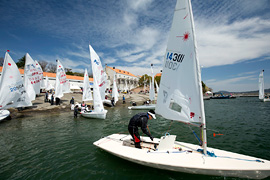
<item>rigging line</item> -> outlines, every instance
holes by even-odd
[[[167,133],[170,129],[173,121],[172,119],[168,130],[167,129]]]
[[[202,141],[201,140],[197,135],[195,131],[189,126],[190,130],[191,130],[198,141],[201,147],[202,144]]]

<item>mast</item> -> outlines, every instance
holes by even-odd
[[[205,112],[204,108],[203,95],[201,79],[201,69],[199,63],[197,51],[197,44],[195,34],[194,22],[193,18],[193,14],[192,9],[191,2],[192,1],[188,0],[188,2],[190,13],[190,18],[192,26],[193,35],[194,43],[195,56],[196,62],[197,78],[200,91],[199,92],[200,101],[201,113],[201,123],[203,130],[202,134],[202,138],[203,144],[202,142],[203,151],[206,156],[207,152],[207,140],[206,127]]]

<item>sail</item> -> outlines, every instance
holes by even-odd
[[[25,90],[25,87],[21,75],[17,66],[8,53],[6,51],[3,67],[1,78],[0,91],[0,109],[5,109],[13,107],[19,107],[32,106],[32,104]]]
[[[156,109],[156,112],[167,119],[185,122],[199,123],[203,123],[204,119],[204,111],[202,93],[201,80],[200,65],[197,57],[195,37],[192,11],[190,1],[184,0],[178,0],[176,6],[172,26],[170,32],[165,57],[164,55],[163,72],[161,79]]]
[[[89,81],[89,77],[88,74],[87,69],[85,69],[84,80],[83,90],[83,94],[82,101],[88,101],[93,100],[92,93],[91,94],[91,89]]]
[[[35,62],[28,53],[26,53],[25,58],[24,74],[24,78],[25,88],[28,95],[31,100],[31,101],[36,99],[35,98],[36,94],[40,94],[40,82],[39,73]],[[33,95],[32,91],[31,93],[32,89],[34,89],[35,93],[35,95]]]
[[[116,81],[116,75],[114,71],[113,87],[112,92],[112,97],[114,97],[114,101],[115,105],[116,103],[119,99],[118,100],[119,95],[117,86]]]
[[[157,83],[157,81],[155,81],[155,82],[157,93],[159,92],[159,87]]]
[[[94,111],[97,112],[103,112],[104,110],[104,108],[101,96],[100,94],[99,85],[95,79],[96,78],[93,78],[94,80],[93,97],[94,95],[93,101],[94,107]],[[94,67],[96,66],[92,66],[92,68]]]
[[[264,70],[263,69],[259,76],[259,99],[264,99],[264,81],[263,74]]]
[[[40,81],[40,89],[44,89],[45,87],[45,86],[43,78],[43,71],[40,65],[37,60],[35,60],[37,71],[38,69],[38,73]]]
[[[128,90],[127,80],[125,80],[125,92],[129,91]]]
[[[93,77],[97,82],[99,86],[100,94],[103,101],[105,99],[105,95],[107,76],[105,71],[103,70],[102,65],[102,64],[99,57],[95,51],[92,47],[93,46],[89,45],[91,61],[93,72]]]
[[[150,85],[150,88],[149,97],[151,101],[155,100],[155,96],[154,85],[154,77],[153,73],[152,64],[151,65],[151,74],[152,80],[149,81]]]
[[[60,61],[61,60],[57,60],[57,71],[56,76],[55,93],[55,97],[59,97],[59,98],[63,97],[63,93],[68,92],[69,92],[68,89],[68,84],[66,78],[65,70],[63,66]]]

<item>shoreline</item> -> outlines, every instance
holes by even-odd
[[[82,103],[82,93],[65,93],[63,97],[61,98],[60,105],[52,105],[48,102],[44,102],[45,97],[45,93],[42,93],[38,95],[34,101],[32,101],[32,106],[23,108],[23,110],[18,110],[18,108],[9,108],[11,118],[23,116],[31,116],[35,114],[55,113],[66,112],[72,112],[70,108],[70,100],[73,96],[74,98],[75,104],[78,103]],[[140,105],[149,98],[149,94],[137,94],[139,93],[126,94],[120,93],[119,95],[119,99],[116,105],[117,106],[129,106],[133,101],[137,103],[137,105]],[[125,98],[125,104],[123,104],[122,98],[124,94]],[[86,104],[92,104],[92,101],[87,101]],[[111,107],[108,107],[104,106],[105,110]],[[109,95],[109,99],[111,99],[110,97]]]

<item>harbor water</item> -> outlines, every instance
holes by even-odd
[[[93,143],[102,137],[115,133],[128,133],[127,126],[130,118],[137,113],[143,111],[127,110],[128,104],[105,109],[109,110],[108,111],[106,120],[88,119],[79,116],[76,120],[73,117],[73,112],[68,112],[42,113],[32,116],[20,116],[0,123],[0,179],[5,180],[28,179],[118,179],[138,179],[142,180],[157,179],[169,180],[184,179],[240,179],[238,178],[229,178],[182,173],[156,169],[136,164],[116,157],[94,146]],[[260,102],[258,98],[252,97],[239,97],[235,99],[215,99],[205,101],[205,107],[207,127],[208,146],[216,148],[270,160],[270,103],[264,102]],[[197,144],[198,142],[191,129],[198,131],[197,127],[191,127],[179,122],[172,122],[159,116],[156,120],[150,120],[148,124],[152,135],[159,138],[167,132],[177,135],[177,140]],[[213,133],[224,135],[219,135],[213,136]]]

